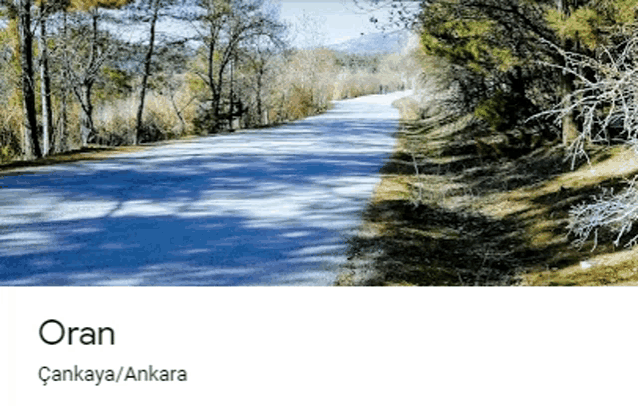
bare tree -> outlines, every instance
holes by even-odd
[[[586,145],[594,143],[608,143],[612,141],[623,141],[638,154],[638,67],[635,62],[638,57],[638,36],[634,36],[617,45],[608,47],[601,46],[594,58],[580,53],[560,50],[566,62],[565,66],[554,66],[574,76],[576,89],[566,95],[562,102],[551,109],[537,116],[554,116],[558,122],[568,115],[574,115],[583,122],[581,128],[568,147],[568,155],[574,168],[578,158],[589,159]],[[638,192],[635,179],[629,183],[627,188],[619,193],[608,191],[594,199],[594,203],[583,203],[572,208],[570,212],[570,222],[568,228],[577,238],[576,243],[583,244],[593,235],[596,243],[599,229],[608,228],[616,232],[617,237],[614,242],[617,246],[623,237],[631,231],[633,224],[638,218]],[[629,245],[635,244],[638,240],[638,235],[629,241]]]
[[[40,86],[41,98],[42,122],[42,152],[44,156],[48,155],[52,146],[55,147],[55,143],[53,139],[53,115],[51,97],[52,92],[51,83],[51,78],[49,66],[49,57],[47,25],[47,21],[50,15],[62,9],[66,9],[69,5],[69,0],[40,0],[38,3],[40,12],[38,19],[39,30],[40,32],[38,45],[40,52],[40,78],[41,82]]]
[[[138,144],[142,134],[143,128],[143,122],[144,104],[148,85],[148,81],[151,74],[151,65],[154,53],[156,30],[156,26],[160,13],[161,8],[166,4],[163,0],[149,0],[148,4],[151,10],[149,43],[144,62],[144,66],[140,91],[138,109],[136,119],[136,126],[134,138],[134,145]],[[147,4],[143,4],[142,7],[146,5]]]
[[[253,80],[251,81],[255,100],[255,105],[257,121],[258,125],[269,125],[268,111],[265,107],[266,87],[266,80],[273,60],[276,54],[273,49],[263,44],[257,43],[247,55],[248,63],[248,70],[251,74]]]
[[[102,14],[100,9],[115,9],[123,7],[132,0],[78,0],[73,3],[74,9],[82,13],[76,21],[76,26],[79,30],[76,34],[74,44],[76,51],[73,55],[67,54],[66,66],[72,82],[72,89],[81,106],[80,133],[83,147],[87,145],[89,140],[95,133],[95,127],[93,119],[93,107],[92,92],[101,68],[113,51],[105,41],[105,36],[100,33],[99,24]],[[89,54],[84,57],[79,50],[86,47]],[[83,24],[84,16],[88,16],[89,22],[88,26]]]
[[[603,194],[594,198],[594,203],[582,203],[571,208],[568,227],[569,232],[576,236],[576,244],[581,246],[594,234],[594,246],[592,250],[596,248],[598,240],[598,230],[604,228],[612,230],[617,235],[613,245],[619,246],[623,237],[630,233],[634,224],[638,219],[638,190],[636,186],[636,179],[633,179],[624,191],[614,194],[613,190],[607,191]],[[631,246],[638,242],[637,234],[624,245]]]
[[[251,80],[249,80],[250,85],[254,98],[256,120],[254,121],[259,125],[269,125],[268,109],[266,108],[267,88],[267,82],[274,70],[274,61],[281,52],[286,49],[287,43],[286,33],[287,34],[286,26],[280,24],[276,25],[265,26],[263,31],[252,39],[247,45],[245,55],[245,67]],[[277,19],[276,15],[272,15],[273,21]],[[278,11],[274,10],[273,14]]]
[[[221,117],[222,100],[225,90],[225,75],[232,62],[237,59],[237,54],[242,44],[253,38],[258,37],[280,25],[280,24],[264,12],[264,0],[201,0],[199,4],[203,11],[199,18],[198,30],[206,52],[205,69],[195,71],[209,89],[211,97],[210,106],[213,129],[218,128],[222,122]]]
[[[568,145],[568,155],[572,162],[572,168],[580,157],[588,159],[585,147],[590,142],[609,142],[611,136],[632,140],[638,138],[638,107],[636,106],[638,93],[638,67],[634,64],[638,53],[638,37],[633,37],[617,46],[611,47],[601,46],[595,57],[580,53],[566,51],[557,47],[556,50],[562,54],[566,65],[550,65],[575,77],[576,89],[565,95],[562,101],[551,109],[543,112],[533,117],[554,116],[561,122],[566,116],[574,115],[582,121],[582,128]],[[615,133],[614,129],[620,132]]]

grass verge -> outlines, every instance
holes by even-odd
[[[437,117],[426,120],[404,122],[393,155],[381,170],[382,179],[365,213],[363,226],[349,242],[349,260],[338,279],[337,285],[428,285],[441,286],[530,285],[553,286],[580,285],[638,285],[638,257],[635,250],[613,247],[610,236],[599,235],[599,245],[594,249],[593,241],[576,248],[566,230],[569,210],[573,205],[590,199],[605,189],[618,188],[638,173],[638,161],[630,152],[618,147],[592,151],[592,165],[584,164],[572,172],[564,159],[563,147],[552,145],[536,148],[533,153],[513,152],[518,158],[503,155],[498,136],[488,132],[469,117]]]
[[[97,161],[106,159],[113,156],[126,153],[139,151],[150,147],[181,142],[197,138],[196,136],[185,136],[176,139],[146,143],[138,145],[110,146],[106,146],[94,144],[90,144],[86,147],[71,151],[60,153],[50,155],[42,158],[25,161],[13,161],[6,163],[0,165],[0,176],[19,173],[23,170],[30,168],[47,166],[82,161]]]
[[[14,161],[4,164],[0,164],[0,176],[10,174],[14,174],[24,169],[83,161],[90,161],[103,160],[112,156],[129,152],[134,152],[154,144],[143,144],[145,145],[133,146],[105,147],[104,146],[90,145],[77,150],[47,156],[42,158],[26,161]]]

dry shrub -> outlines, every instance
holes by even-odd
[[[196,113],[196,105],[193,97],[187,89],[184,83],[172,95],[168,92],[159,92],[153,91],[149,93],[146,99],[144,122],[148,121],[159,128],[171,138],[185,135],[193,132],[193,123]]]
[[[290,115],[292,119],[298,119],[307,116],[311,114],[313,109],[313,93],[312,89],[305,89],[305,88],[293,85],[290,98],[288,104],[288,108]]]
[[[417,120],[421,118],[422,110],[418,102],[414,99],[410,97],[405,97],[395,101],[392,105],[399,110],[400,115],[402,120]]]
[[[137,107],[134,97],[129,97],[125,99],[116,100],[100,105],[96,110],[94,117],[94,123],[98,133],[95,141],[99,144],[112,146],[129,145],[133,143],[133,133],[135,126],[135,122]]]
[[[6,162],[16,158],[22,154],[22,147],[21,147],[23,138],[21,129],[22,113],[21,109],[10,103],[5,108],[0,110],[0,162]]]
[[[192,124],[195,113],[194,105],[188,105],[188,95],[183,88],[174,94],[171,101],[171,96],[152,91],[148,92],[145,101],[142,132],[139,142],[151,142],[176,138],[192,131]],[[133,135],[136,125],[136,118],[139,100],[137,94],[133,94],[127,98],[115,100],[101,105],[96,109],[95,124],[99,134],[96,141],[101,144],[116,146],[132,144],[134,139]]]

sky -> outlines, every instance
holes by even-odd
[[[355,4],[355,0],[270,0],[280,7],[280,19],[290,24],[290,39],[293,46],[303,48],[310,48],[335,44],[370,33],[382,31],[369,20],[373,16],[384,22],[389,20],[389,13],[387,9],[381,8],[373,12],[370,11],[370,6],[365,10]],[[191,36],[195,34],[192,27],[182,21],[162,21],[158,27],[158,31],[173,35],[177,33],[187,36]],[[147,27],[136,30],[129,27],[122,34],[125,40],[134,41],[147,37]],[[361,0],[361,4],[367,4],[365,0]]]
[[[303,42],[315,42],[308,45],[330,45],[354,38],[367,33],[380,31],[369,20],[372,14],[364,11],[357,7],[353,0],[296,1],[281,0],[281,18],[293,24],[299,24],[304,14],[310,17],[310,22],[317,26],[319,32],[309,38],[299,34],[295,40],[295,45],[304,46]],[[382,19],[388,13],[381,10],[374,13],[377,18]],[[316,42],[325,42],[318,44]]]

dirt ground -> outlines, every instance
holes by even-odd
[[[556,286],[577,285],[638,285],[638,257],[633,249],[613,246],[611,235],[600,234],[597,248],[592,241],[578,248],[566,228],[570,208],[577,203],[588,201],[606,189],[618,188],[638,173],[638,163],[631,152],[618,147],[602,148],[591,151],[592,165],[584,162],[573,171],[564,159],[564,149],[556,143],[541,146],[532,152],[505,148],[502,138],[482,127],[469,117],[438,117],[427,120],[404,122],[394,154],[381,171],[383,178],[365,214],[365,220],[357,236],[349,241],[349,260],[338,280],[337,285],[378,285],[481,286],[526,285]]]

